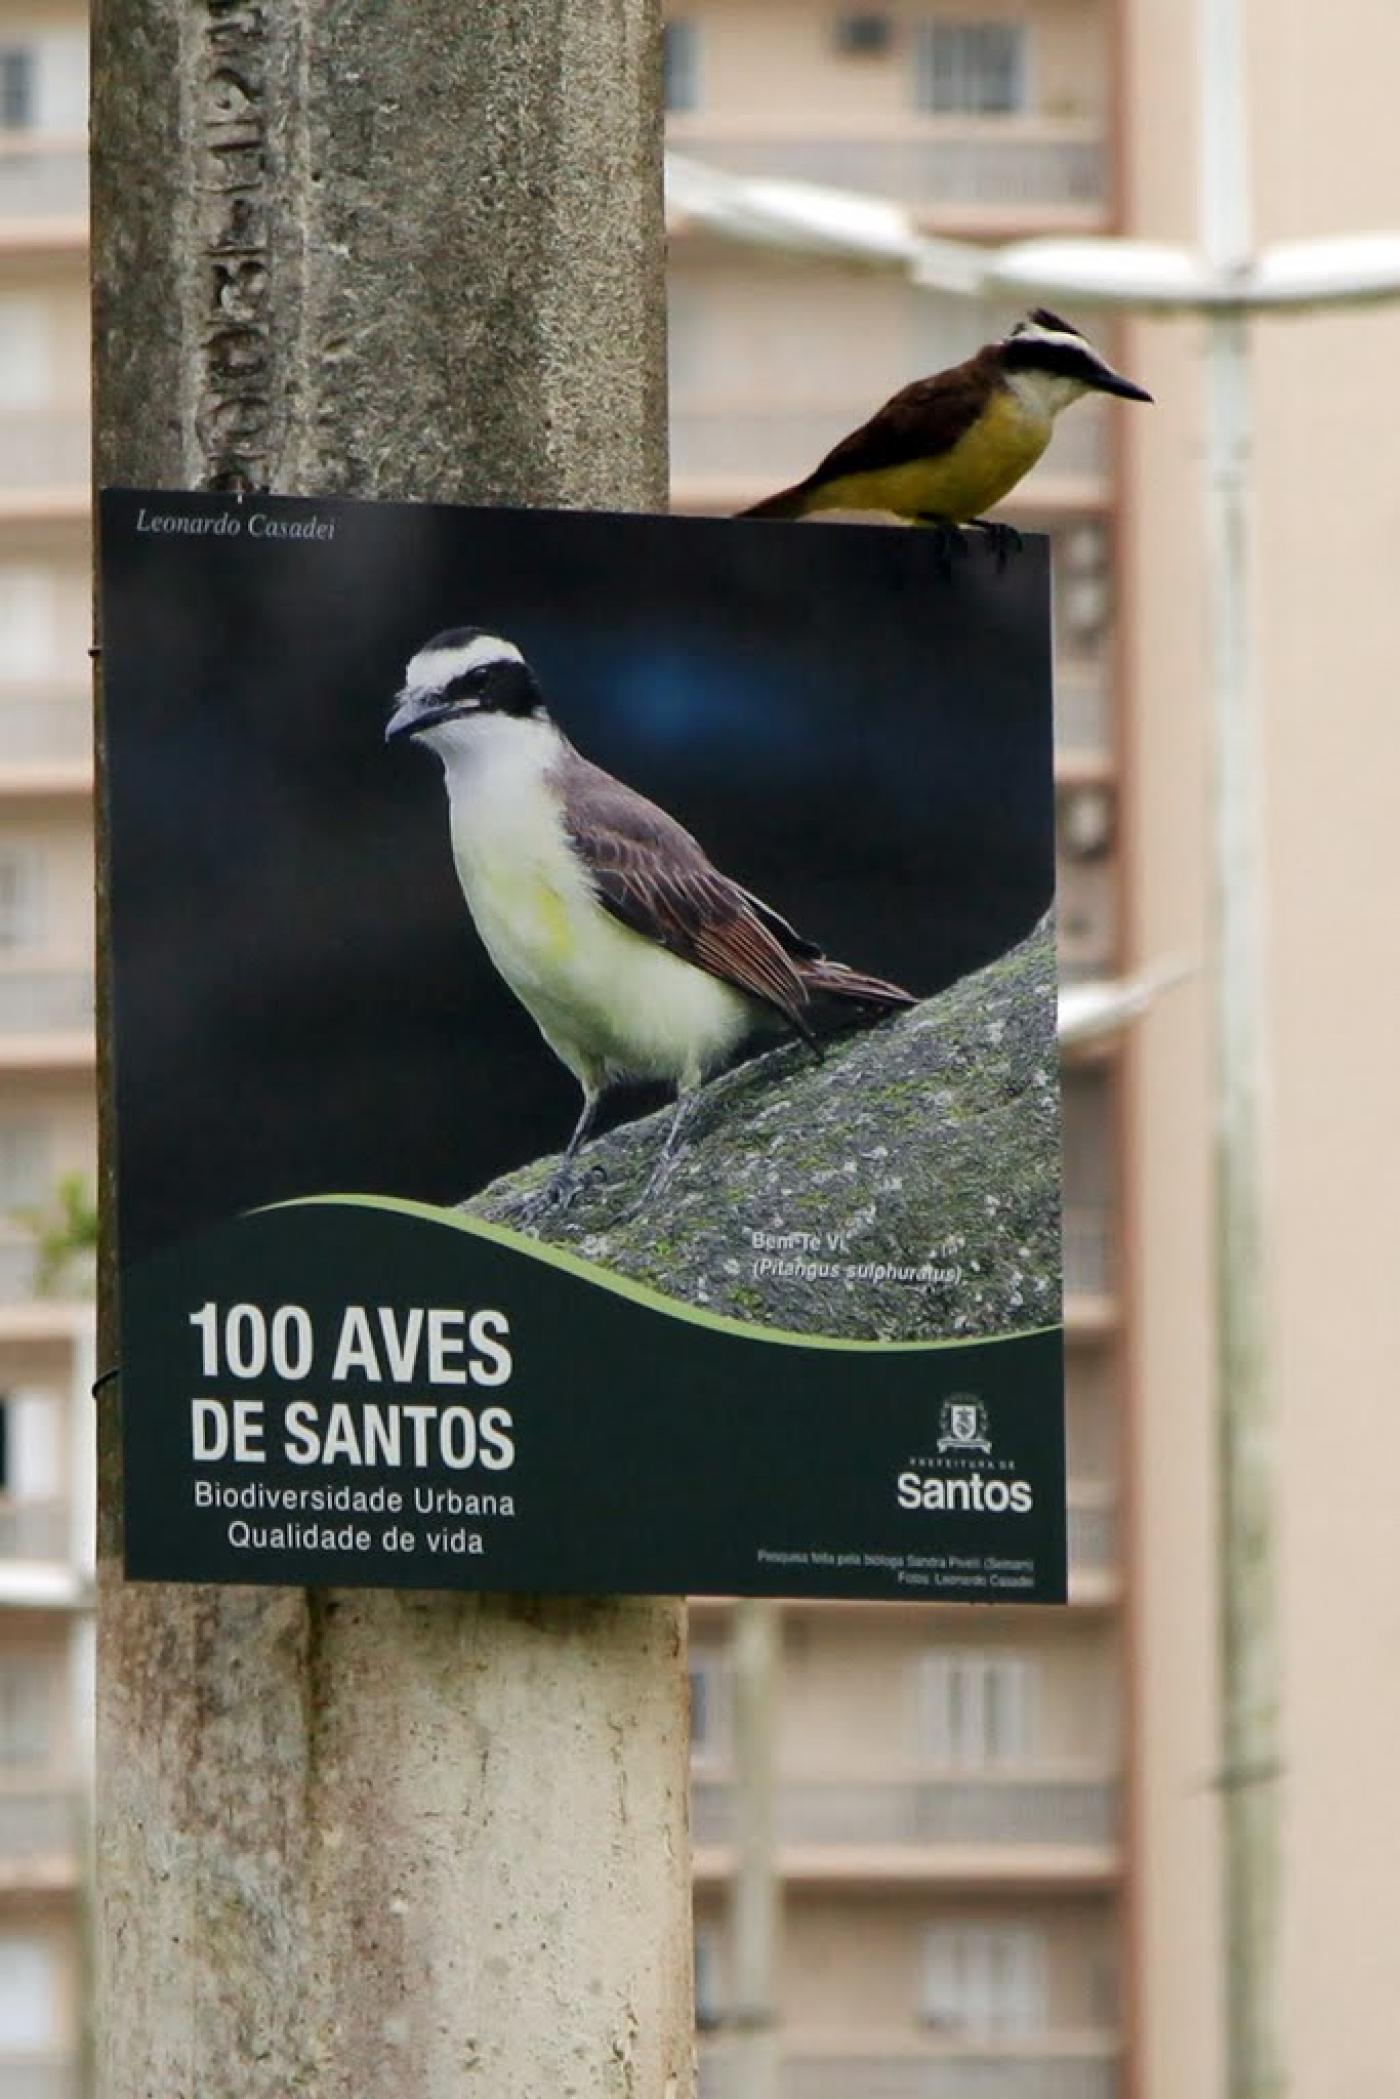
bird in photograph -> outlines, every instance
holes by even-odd
[[[1001,339],[985,345],[963,363],[908,385],[829,452],[807,478],[738,514],[753,519],[798,519],[823,510],[887,512],[939,530],[945,556],[964,545],[960,527],[970,524],[989,532],[1000,558],[1021,541],[1013,528],[981,515],[1008,494],[1045,452],[1058,413],[1085,393],[1100,392],[1146,403],[1153,396],[1111,367],[1080,331],[1045,308],[1036,308]]]
[[[716,868],[692,835],[659,807],[580,755],[552,719],[531,669],[512,642],[470,626],[439,634],[414,654],[385,732],[386,742],[409,738],[436,751],[445,771],[452,853],[468,909],[493,964],[583,1090],[583,1106],[558,1171],[519,1212],[526,1223],[568,1202],[577,1188],[575,1165],[605,1091],[619,1081],[661,1081],[676,1089],[676,1111],[642,1198],[643,1205],[673,1170],[703,1082],[754,1032],[791,1030],[815,1048],[814,1011],[829,1000],[864,1022],[916,1002],[903,988],[829,960],[774,909]]]

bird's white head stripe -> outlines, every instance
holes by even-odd
[[[1095,355],[1091,346],[1085,337],[1072,330],[1052,330],[1035,323],[1020,323],[1005,340],[1009,342],[1012,338],[1021,343],[1041,343],[1069,348]]]
[[[524,659],[515,645],[497,636],[480,634],[470,642],[451,647],[427,648],[419,651],[408,664],[407,683],[411,690],[432,692],[443,689],[454,679],[472,671],[499,663],[522,664]]]

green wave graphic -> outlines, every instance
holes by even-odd
[[[663,1315],[737,1337],[775,1345],[856,1353],[907,1353],[978,1349],[1058,1330],[1058,1323],[965,1339],[879,1341],[816,1335],[753,1323],[696,1306],[563,1249],[534,1239],[509,1227],[407,1198],[351,1193],[332,1193],[293,1199],[261,1207],[247,1215],[304,1207],[344,1207],[370,1209],[406,1216],[480,1238],[552,1266]]]

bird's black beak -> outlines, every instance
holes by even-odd
[[[412,735],[417,728],[424,726],[423,711],[409,694],[401,693],[396,696],[396,706],[387,723],[384,732],[384,740],[386,744]]]
[[[441,721],[479,710],[478,702],[460,699],[440,704],[425,703],[408,692],[397,695],[398,703],[384,730],[384,740],[386,744],[405,738],[410,738]]]
[[[1149,392],[1121,374],[1106,367],[1101,375],[1094,380],[1095,389],[1131,400],[1152,403],[1154,398]]]

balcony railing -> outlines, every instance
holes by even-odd
[[[779,2067],[778,2099],[1113,2099],[1117,2089],[1116,2065],[1110,2055],[1010,2054],[970,2051],[921,2056],[873,2054],[822,2058],[790,2058]],[[740,2080],[741,2067],[721,2042],[702,2049],[699,2066],[698,2099],[744,2099],[745,2086]]]
[[[790,1845],[922,1847],[976,1845],[1101,1846],[1113,1842],[1116,1826],[1116,1788],[1099,1780],[985,1780],[960,1778],[912,1781],[785,1781],[779,1785],[776,1808],[779,1841]],[[692,1827],[697,1844],[723,1844],[734,1835],[734,1793],[730,1782],[697,1779],[692,1787]]]
[[[87,155],[82,139],[32,133],[19,133],[0,138],[0,220],[85,217],[88,209]]]
[[[71,1549],[72,1511],[67,1503],[60,1501],[42,1501],[24,1502],[0,1501],[0,1560],[52,1561],[63,1562],[69,1558]]]
[[[78,1796],[74,1790],[0,1790],[0,1880],[22,1878],[30,1868],[69,1870],[77,1861],[79,1837]]]
[[[91,971],[66,970],[0,971],[0,1035],[8,1034],[89,1032],[94,1025],[94,985]]]
[[[79,2081],[77,2069],[70,2062],[27,2060],[0,2053],[0,2099],[78,2099]]]
[[[788,134],[767,125],[760,130],[732,131],[707,118],[671,119],[668,136],[677,151],[728,174],[804,181],[940,211],[959,208],[1038,217],[1048,210],[1071,211],[1078,217],[1102,210],[1106,196],[1106,155],[1097,125],[1047,120],[988,120],[979,124],[929,120],[881,131],[878,135]]]
[[[7,691],[0,686],[0,776],[8,765],[81,764],[92,756],[92,708],[88,696],[71,692]]]
[[[673,405],[670,428],[672,476],[678,481],[707,482],[747,489],[754,483],[776,486],[803,477],[836,441],[867,418],[880,403],[874,397],[833,406],[786,406],[777,401],[729,403],[680,400]],[[1043,476],[1068,480],[1101,479],[1108,465],[1108,426],[1101,402],[1078,403],[1061,418],[1039,471]]]
[[[90,476],[90,427],[86,412],[74,409],[25,409],[0,412],[0,489],[30,491],[87,487]]]

